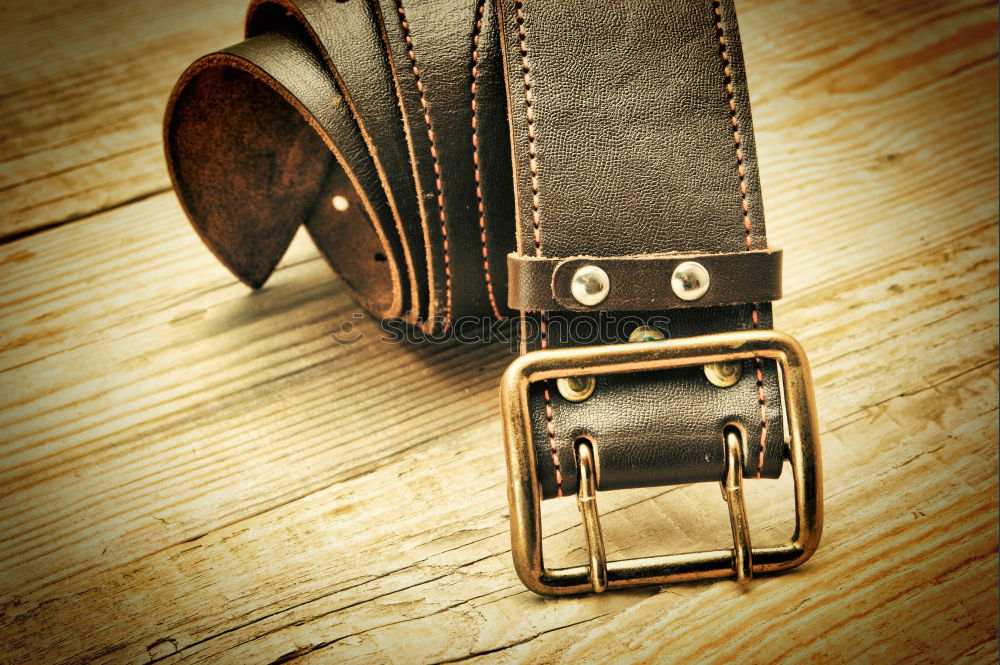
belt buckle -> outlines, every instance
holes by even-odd
[[[544,595],[564,595],[709,578],[735,577],[745,583],[754,574],[784,570],[801,564],[815,552],[821,536],[823,519],[821,464],[811,376],[804,350],[792,337],[774,330],[750,330],[695,337],[602,346],[539,350],[520,356],[505,371],[501,385],[501,402],[508,473],[508,492],[513,562],[520,579],[531,590]],[[596,483],[591,452],[587,446],[579,447],[580,475],[578,498],[590,554],[590,565],[553,569],[544,567],[540,507],[541,493],[536,473],[527,387],[537,381],[580,375],[607,374],[664,369],[752,358],[772,358],[780,364],[789,437],[785,444],[793,475],[796,525],[790,540],[781,546],[751,547],[742,495],[741,447],[731,434],[723,436],[727,462],[726,478],[722,480],[723,495],[729,506],[734,545],[732,549],[672,554],[606,562],[596,502]]]

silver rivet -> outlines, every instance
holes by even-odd
[[[629,334],[629,342],[641,342],[662,340],[666,338],[663,333],[654,328],[646,326],[638,326]]]
[[[557,387],[562,397],[568,401],[573,402],[581,402],[589,398],[594,392],[596,388],[596,378],[590,374],[585,376],[579,376],[565,377],[557,379]]]
[[[347,198],[341,195],[334,195],[331,200],[332,207],[336,210],[341,212],[346,211],[349,207],[349,202]]]
[[[743,372],[743,365],[742,361],[731,361],[729,362],[723,362],[707,364],[703,366],[705,375],[709,382],[718,387],[726,388],[734,385],[741,379]]]
[[[593,306],[599,304],[605,300],[610,290],[610,281],[606,272],[598,266],[586,265],[577,270],[572,278],[571,291],[574,298],[582,305]]]
[[[709,274],[705,267],[696,261],[685,261],[676,266],[671,278],[671,287],[676,296],[687,301],[699,300],[707,292],[710,282]]]

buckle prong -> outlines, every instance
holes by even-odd
[[[752,551],[748,521],[743,494],[742,479],[743,460],[742,443],[739,432],[733,428],[727,430],[725,434],[726,456],[726,479],[721,483],[724,499],[728,505],[734,548],[734,564],[737,580],[740,584],[748,584],[752,578]]]
[[[604,544],[596,498],[596,470],[592,451],[589,442],[582,441],[578,444],[577,451],[579,463],[578,468],[579,475],[577,501],[582,517],[590,560],[589,569],[589,579],[594,592],[599,593],[607,590],[607,564]]]

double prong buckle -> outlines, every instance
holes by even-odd
[[[507,462],[512,550],[516,572],[529,589],[545,595],[565,595],[619,588],[710,578],[734,577],[747,583],[753,575],[792,568],[806,561],[818,546],[822,530],[822,485],[817,426],[810,373],[806,356],[797,342],[786,334],[770,330],[752,330],[704,336],[627,344],[534,351],[518,358],[507,368],[500,387]],[[731,427],[719,435],[726,450],[726,470],[721,487],[729,508],[734,545],[731,549],[665,555],[607,562],[596,502],[597,482],[593,451],[588,443],[578,445],[579,477],[578,504],[581,510],[590,558],[589,565],[554,569],[544,567],[540,507],[541,492],[537,477],[527,389],[531,383],[571,376],[647,371],[767,357],[780,363],[789,436],[785,443],[794,479],[796,526],[787,544],[752,548],[742,489],[743,448],[739,432]]]

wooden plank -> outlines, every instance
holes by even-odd
[[[47,644],[53,658],[67,652],[69,631],[79,643],[78,656],[97,660],[105,649],[110,660],[129,661],[178,649],[184,660],[271,658],[329,643],[336,661],[384,657],[406,646],[418,662],[431,662],[491,649],[603,614],[623,616],[651,598],[716,618],[742,597],[732,585],[694,584],[671,589],[687,601],[651,590],[547,605],[521,590],[509,567],[498,428],[491,412],[485,421],[468,418],[360,476],[349,477],[194,540],[101,571],[94,569],[27,594],[50,602],[17,602],[5,609],[10,626],[35,628],[19,637],[34,650]],[[763,613],[803,631],[809,624],[785,613],[789,598],[805,601],[804,589],[816,594],[815,607],[831,613],[829,593],[853,603],[876,580],[893,572],[885,592],[872,592],[871,615],[887,612],[879,603],[900,593],[892,620],[899,624],[928,618],[910,611],[913,596],[940,585],[929,597],[953,601],[930,625],[946,628],[954,612],[967,611],[980,618],[962,637],[989,632],[995,553],[996,301],[995,228],[987,225],[932,252],[920,252],[902,263],[837,284],[845,299],[814,306],[847,311],[846,318],[816,315],[808,297],[787,302],[784,319],[810,348],[836,348],[846,327],[870,336],[875,343],[827,361],[819,360],[815,369],[824,423],[830,523],[826,542],[815,562],[798,574],[759,582],[745,612]],[[718,504],[716,488],[705,486],[682,492],[659,490],[650,501],[627,493],[602,496],[610,551],[617,556],[635,554],[637,541],[689,547],[725,540],[723,507],[716,505],[718,530],[705,535],[704,505]],[[212,476],[254,473],[257,492],[279,483],[311,482],[305,471],[270,462],[244,437],[234,435],[243,459],[225,464],[186,454],[184,435],[150,441],[143,452],[153,468],[160,464],[159,448],[183,459],[159,485],[157,497],[165,511],[146,531],[174,531],[199,515],[195,492],[202,489],[200,464],[221,465]],[[787,531],[787,501],[775,500],[789,489],[780,483],[753,491],[755,538],[778,540]],[[565,501],[546,510],[552,556],[579,558],[582,540],[575,510]],[[455,378],[474,392],[460,400],[474,410],[492,412],[492,383],[473,363]],[[139,465],[127,455],[104,464],[75,466],[104,477],[105,491],[114,490],[109,479]],[[481,482],[467,487],[439,474],[460,459],[483,470]],[[902,274],[938,270],[952,289],[927,281],[902,294],[892,290]],[[327,449],[312,467],[344,459],[349,447],[327,432]],[[125,499],[111,496],[102,501],[109,516],[99,529],[106,537],[115,527]],[[411,641],[431,625],[465,626],[435,641]],[[126,482],[128,513],[144,501],[145,487]],[[802,645],[813,656],[837,635],[824,633],[823,641]],[[390,411],[379,431],[392,435],[396,414]],[[276,444],[274,452],[295,457],[297,446]],[[650,625],[634,623],[634,630],[653,630],[656,621],[642,610]],[[949,323],[927,326],[928,311]],[[94,529],[85,505],[76,515]],[[882,307],[872,306],[873,294],[886,294]],[[237,478],[230,496],[249,480]],[[259,402],[276,399],[261,390]],[[672,649],[673,639],[655,643]]]
[[[995,214],[998,129],[997,100],[997,11],[993,4],[968,1],[920,5],[898,1],[848,8],[836,2],[820,11],[810,5],[789,0],[784,2],[738,2],[771,242],[795,253],[784,269],[795,287],[822,283],[817,270],[826,275],[845,265],[845,253],[868,258],[903,245],[905,251],[946,239],[966,220],[991,218]]]
[[[175,0],[171,2],[75,1],[71,3],[7,3],[0,35],[3,121],[0,133],[0,238],[26,233],[167,190],[169,184],[161,144],[160,124],[168,93],[184,68],[196,57],[241,39],[244,0]]]
[[[771,242],[786,249],[786,299],[776,306],[780,327],[802,339],[814,363],[825,451],[828,530],[815,561],[788,576],[758,580],[745,595],[730,583],[685,585],[547,602],[523,590],[510,568],[495,386],[507,353],[498,347],[383,344],[370,317],[357,322],[367,339],[352,347],[338,346],[327,336],[356,309],[302,237],[266,289],[250,296],[200,245],[168,193],[0,247],[0,493],[0,648],[11,662],[286,662],[437,662],[474,657],[484,662],[615,662],[624,650],[652,662],[667,660],[985,661],[996,651],[997,359],[996,9],[991,5],[846,7],[740,2],[741,22],[750,70]],[[728,527],[717,487],[704,486],[601,495],[609,553],[616,557],[724,543]],[[751,487],[750,506],[755,540],[780,540],[788,531],[788,478]],[[546,551],[554,560],[583,560],[577,510],[568,499],[545,504]],[[440,471],[463,465],[479,469],[475,484]]]

